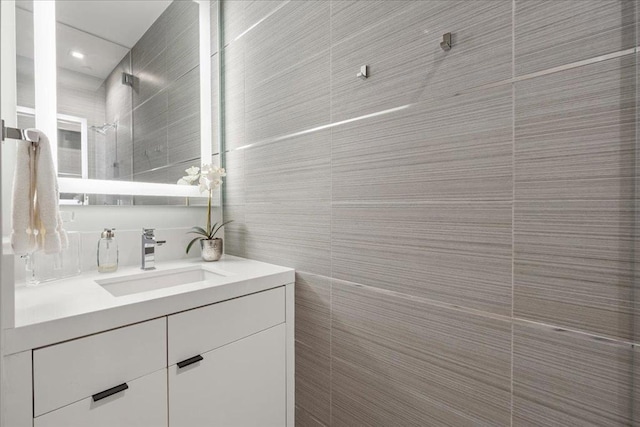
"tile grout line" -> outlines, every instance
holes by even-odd
[[[329,152],[330,170],[329,184],[330,188],[329,197],[330,195],[329,218],[329,272],[330,276],[329,281],[329,415],[328,424],[333,425],[333,327],[333,256],[332,252],[333,226],[333,129],[329,129],[329,136],[330,148]],[[329,106],[329,122],[333,120],[332,102],[333,96],[333,87],[332,72],[333,66],[332,62],[333,58],[333,45],[332,41],[333,35],[333,24],[332,20],[333,12],[333,0],[329,0],[329,5],[329,96],[328,100]]]
[[[636,121],[635,144],[635,150],[633,162],[634,166],[633,193],[635,200],[633,208],[634,215],[632,220],[633,238],[632,252],[633,268],[633,283],[637,283],[636,279],[638,276],[637,269],[638,263],[637,258],[638,218],[638,209],[639,205],[638,200],[638,151],[640,139],[640,132],[638,128],[638,120],[639,116],[638,111],[640,104],[638,97],[640,93],[638,85],[640,82],[640,76],[638,71],[640,50],[637,43],[640,38],[638,31],[640,28],[640,1],[636,0],[635,5],[636,36],[635,59],[636,77],[635,82],[636,88],[635,117]],[[637,405],[634,404],[638,394],[636,387],[640,385],[636,383],[637,371],[640,367],[638,360],[638,344],[633,344],[631,354],[631,385],[630,400],[631,422],[639,421],[640,414],[637,411]],[[637,286],[632,286],[632,309],[634,314],[637,315],[639,310],[639,296]],[[632,315],[631,333],[633,342],[639,341],[638,332],[636,329],[638,323]]]
[[[512,247],[511,254],[511,311],[511,323],[510,376],[510,426],[513,427],[514,397],[514,333],[515,325],[513,320],[514,314],[515,275],[515,185],[516,181],[515,174],[516,169],[515,154],[515,125],[515,83],[511,83],[512,109],[512,176],[511,225],[511,243]],[[512,0],[512,17],[511,21],[512,27],[512,80],[515,76],[515,38],[516,0]]]
[[[455,93],[447,98],[463,95],[519,82],[577,68],[584,66],[622,57],[636,53],[637,47],[629,49],[587,59],[533,73],[526,74],[521,76],[466,89],[460,92]],[[434,100],[428,100],[410,104],[402,105],[357,117],[351,118],[334,123],[331,118],[329,123],[320,124],[311,128],[284,135],[275,136],[248,143],[242,146],[227,150],[227,152],[247,149],[274,143],[323,130],[341,126],[355,121],[364,120],[386,114],[397,112],[427,102],[431,102]],[[332,46],[329,49],[331,55]],[[332,95],[330,87],[330,96]]]
[[[525,324],[567,332],[584,337],[597,340],[615,343],[626,346],[634,346],[639,344],[630,339],[600,334],[589,331],[525,318],[503,314],[498,314],[482,310],[465,307],[458,305],[416,296],[402,292],[392,291],[373,286],[340,279],[331,279],[332,282],[338,281],[346,286],[356,287],[374,293],[384,294],[393,297],[413,301],[422,304],[457,311],[471,315],[503,322],[516,324]]]

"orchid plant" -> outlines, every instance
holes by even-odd
[[[222,178],[226,176],[225,169],[208,164],[204,164],[201,169],[196,166],[191,167],[185,170],[187,175],[178,180],[177,184],[182,185],[193,185],[197,184],[201,193],[208,192],[208,198],[207,221],[206,228],[194,226],[189,233],[199,235],[195,238],[187,245],[186,252],[188,253],[195,242],[203,240],[212,240],[221,228],[232,221],[222,222],[219,226],[218,223],[211,225],[211,213],[212,195],[214,190],[219,188],[223,183]]]

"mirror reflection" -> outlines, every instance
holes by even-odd
[[[59,177],[175,184],[187,168],[201,164],[200,94],[199,5],[193,1],[145,1],[56,1],[56,38],[58,129],[58,167]],[[17,49],[19,127],[34,127],[35,106],[33,36],[33,1],[16,1]],[[74,204],[185,204],[184,200],[168,197],[62,194],[63,202]],[[215,157],[218,151],[215,143],[212,151]]]

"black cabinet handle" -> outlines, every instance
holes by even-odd
[[[203,360],[203,357],[200,355],[196,355],[198,356],[195,356],[177,363],[178,368],[183,368],[190,365],[198,362]]]
[[[125,383],[122,384],[114,387],[93,395],[92,397],[94,402],[96,402],[100,400],[110,396],[128,389],[130,387]]]

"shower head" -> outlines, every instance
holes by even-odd
[[[91,126],[90,129],[102,135],[106,135],[107,131],[113,129],[117,129],[118,123],[119,122],[115,122],[111,123],[105,123],[101,126]]]

